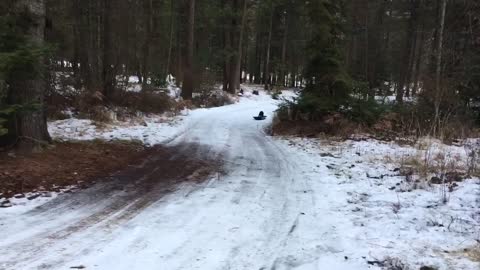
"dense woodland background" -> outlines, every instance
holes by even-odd
[[[310,126],[324,126],[317,123],[353,123],[355,127],[372,127],[384,133],[413,136],[431,135],[444,138],[472,135],[479,121],[480,74],[480,2],[473,0],[264,0],[203,0],[3,0],[0,7],[0,145],[16,145],[25,149],[50,143],[46,121],[52,107],[73,106],[91,116],[97,106],[133,106],[123,86],[131,75],[138,76],[141,90],[137,98],[145,102],[134,108],[148,107],[153,110],[164,105],[159,99],[158,92],[165,88],[167,75],[174,76],[185,100],[193,99],[192,93],[207,92],[218,86],[228,93],[234,93],[240,89],[240,83],[262,84],[273,93],[292,87],[304,89],[297,101],[284,103],[279,112],[279,121],[285,123],[306,123]],[[58,89],[75,89],[68,95]]]

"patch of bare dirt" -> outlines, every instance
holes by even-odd
[[[72,142],[58,143],[40,153],[35,153],[27,155],[20,155],[12,153],[0,153],[0,197],[4,197],[8,198],[18,194],[45,190],[48,191],[57,191],[63,187],[72,185],[87,186],[97,179],[107,176],[129,165],[139,162],[143,157],[147,156],[149,151],[139,144],[123,142],[108,142],[94,141],[92,142]]]
[[[146,156],[138,160],[135,165],[129,166],[106,178],[100,179],[101,181],[87,189],[60,197],[36,209],[37,212],[54,211],[63,205],[69,205],[69,209],[84,208],[105,203],[105,207],[99,211],[94,212],[79,222],[62,230],[50,235],[48,239],[56,239],[63,238],[108,219],[105,225],[111,227],[133,218],[144,209],[157,202],[166,195],[182,189],[182,184],[190,184],[190,188],[184,188],[190,193],[201,187],[201,183],[206,180],[214,173],[221,172],[221,161],[211,159],[203,154],[205,150],[202,146],[194,144],[184,144],[171,147],[157,146],[148,149]]]

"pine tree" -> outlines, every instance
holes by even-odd
[[[312,117],[316,118],[321,114],[339,110],[342,105],[348,104],[352,87],[351,86],[351,80],[344,67],[342,56],[342,49],[341,43],[342,33],[339,20],[340,12],[339,6],[336,1],[316,0],[308,3],[306,8],[311,25],[312,35],[307,47],[308,62],[305,68],[305,77],[307,81],[306,87],[299,101],[299,107],[302,111],[310,113]]]

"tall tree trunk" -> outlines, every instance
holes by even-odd
[[[435,109],[434,136],[436,136],[438,131],[440,119],[440,105],[442,96],[441,77],[442,56],[443,44],[443,37],[445,21],[445,16],[446,10],[447,0],[442,0],[441,5],[439,26],[438,37],[438,42],[436,56],[435,82],[435,96],[434,103]]]
[[[248,75],[249,77],[251,73],[249,70],[249,43],[248,41],[246,42],[244,42],[243,53],[242,52],[243,57],[241,66],[240,71],[240,83],[244,83],[247,82],[248,78]],[[246,35],[246,39],[248,40],[249,33],[247,32],[244,34]]]
[[[386,53],[383,44],[384,42],[386,29],[385,24],[385,17],[387,5],[386,1],[380,0],[378,9],[375,16],[375,24],[374,28],[375,34],[371,35],[374,45],[374,57],[373,62],[369,70],[369,79],[370,85],[369,98],[373,99],[375,95],[375,88],[379,89],[385,86],[383,83],[385,79],[383,75],[384,75]]]
[[[243,6],[242,17],[240,27],[241,27],[240,31],[240,35],[238,45],[238,53],[236,57],[235,70],[235,74],[233,74],[234,78],[234,84],[236,89],[240,89],[241,66],[241,65],[243,49],[243,43],[245,28],[246,21],[247,5],[247,0],[243,0]]]
[[[182,91],[182,98],[187,100],[192,99],[192,96],[194,84],[193,68],[194,48],[194,30],[195,24],[194,26],[195,20],[195,0],[188,0],[188,17],[187,38],[187,42],[186,46],[187,52],[185,60],[184,75],[184,79]]]
[[[369,5],[368,1],[369,0],[365,1],[366,8],[365,21],[365,68],[364,73],[365,71],[365,80],[369,82],[369,67],[370,63],[369,62],[370,58],[369,29]],[[371,87],[371,85],[368,86]]]
[[[266,91],[267,90],[269,89],[270,77],[270,62],[271,44],[273,28],[274,8],[272,4],[270,22],[269,27],[269,31],[267,45],[267,49],[265,63],[265,75],[264,73],[265,85],[264,87]]]
[[[413,71],[415,64],[415,55],[417,46],[418,26],[418,15],[419,1],[411,1],[411,19],[409,23],[410,24],[409,29],[409,33],[408,33],[411,44],[409,44],[410,48],[409,47],[408,66],[404,80],[405,88],[405,96],[408,97],[410,96],[410,89],[411,79]]]
[[[74,63],[73,69],[75,80],[75,88],[80,89],[82,85],[86,84],[88,73],[87,71],[88,67],[88,53],[86,49],[84,44],[81,44],[81,42],[85,43],[87,41],[87,37],[85,29],[86,25],[84,21],[86,16],[85,1],[79,0],[75,0],[72,4],[71,11],[74,15],[73,31],[74,33]]]
[[[255,62],[253,68],[254,66],[254,78],[253,82],[256,84],[260,84],[261,82],[262,65],[261,64],[262,49],[261,42],[262,39],[258,30],[255,37]]]
[[[425,30],[425,22],[426,20],[424,15],[422,16],[421,14],[422,22],[421,27],[419,33],[416,34],[420,36],[420,38],[418,44],[418,49],[416,54],[415,55],[415,64],[413,78],[413,82],[414,84],[412,90],[412,96],[415,96],[418,90],[421,71],[421,64],[424,50]]]
[[[105,1],[112,1],[110,0],[105,0],[101,1],[95,1],[95,9],[96,13],[95,18],[95,23],[91,26],[95,29],[94,33],[93,46],[94,50],[92,52],[95,59],[95,67],[94,71],[95,81],[95,91],[106,93],[105,85],[104,66],[104,57],[109,57],[109,54],[106,55],[102,52],[109,51],[105,49],[105,44],[101,44],[105,41],[101,38],[105,37],[104,33],[105,27],[103,23],[106,8],[105,7]]]
[[[145,38],[143,46],[143,50],[142,73],[144,77],[142,84],[142,90],[148,90],[148,79],[150,76],[150,53],[152,40],[153,22],[153,5],[152,0],[144,0],[144,10],[146,14],[144,14],[144,22],[146,29],[145,34]]]
[[[289,18],[289,10],[286,8],[284,11],[284,29],[282,45],[281,60],[281,67],[280,78],[281,84],[282,86],[286,86],[288,82],[287,82],[285,78],[286,74],[286,51],[288,38]]]
[[[93,0],[87,0],[85,6],[86,13],[85,20],[86,22],[84,30],[87,44],[86,49],[86,59],[84,68],[85,76],[85,84],[88,91],[91,92],[100,91],[99,81],[98,56],[99,54],[97,44],[98,34],[97,36],[98,27],[96,27],[98,17],[95,11],[98,9]]]
[[[185,38],[183,37],[181,29],[183,30],[184,26],[184,24],[182,16],[177,16],[177,20],[176,24],[178,29],[179,29],[176,33],[176,40],[175,61],[175,69],[174,67],[175,72],[174,76],[176,77],[176,81],[177,87],[181,87],[183,83],[184,77],[183,63],[184,45],[182,43]],[[182,5],[179,6],[183,9]],[[179,8],[178,5],[177,8]]]
[[[223,29],[222,33],[223,37],[223,46],[224,54],[222,66],[223,84],[223,91],[229,91],[230,69],[230,64],[231,42],[231,33],[230,26],[228,18],[224,18],[223,23]],[[225,13],[228,9],[228,0],[222,0],[222,6]]]
[[[169,45],[168,49],[167,58],[167,62],[164,75],[165,75],[165,77],[169,75],[170,73],[171,58],[172,52],[173,41],[174,25],[175,18],[174,15],[174,6],[175,0],[170,0],[170,6],[171,4],[170,11],[171,17],[170,26]]]
[[[17,104],[26,106],[35,105],[39,108],[33,111],[28,110],[24,110],[16,114],[16,127],[15,134],[18,139],[18,146],[20,150],[26,151],[30,151],[51,141],[47,128],[44,99],[45,99],[46,82],[42,79],[43,75],[42,72],[20,72],[13,74],[7,79],[10,89],[9,99],[12,104]],[[26,0],[17,0],[14,6],[14,14],[16,18],[23,18],[28,24],[24,25],[24,34],[35,47],[41,48],[44,44],[45,18],[46,11],[45,4],[45,0],[30,1]],[[35,66],[42,67],[41,70],[45,67],[44,57],[36,57],[33,61]]]
[[[385,41],[383,50],[384,52],[387,56],[385,60],[385,66],[387,66],[391,65],[392,61],[391,56],[391,41],[392,23],[393,3],[390,1],[388,1],[388,16],[385,17],[386,30],[385,31]],[[388,92],[390,92],[392,79],[391,78],[391,73],[388,82]]]
[[[225,54],[225,56],[223,60],[222,68],[223,82],[223,91],[229,91],[230,68],[230,56],[228,55],[230,51],[230,35],[229,31],[226,26],[224,26],[223,37],[224,46],[223,46]]]
[[[237,32],[238,25],[237,18],[238,0],[232,0],[232,6],[231,15],[230,26],[229,30],[227,34],[229,37],[229,43],[228,48],[231,50],[228,50],[229,55],[228,59],[228,93],[235,93],[235,88],[237,79],[236,68],[236,64],[238,57],[238,50],[237,52],[238,47],[237,43],[239,39],[237,36]]]
[[[103,13],[104,26],[103,29],[103,57],[102,61],[103,67],[102,73],[103,89],[103,93],[105,97],[110,98],[113,93],[115,86],[115,71],[113,58],[113,54],[114,50],[113,45],[112,29],[111,25],[112,21],[111,15],[112,11],[112,0],[104,0]]]

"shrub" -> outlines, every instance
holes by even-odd
[[[230,104],[234,103],[233,102],[233,101],[228,94],[221,90],[216,90],[218,91],[205,91],[196,95],[192,100],[193,105],[197,107],[208,107],[206,108],[214,107],[218,107]]]
[[[282,121],[287,121],[292,120],[291,113],[292,104],[291,104],[287,102],[283,102],[279,107],[276,112],[276,117],[280,123]]]
[[[99,122],[108,122],[124,115],[135,115],[139,112],[146,113],[163,113],[171,110],[173,106],[174,102],[166,93],[150,91],[142,91],[138,93],[125,91],[117,88],[112,94],[109,99],[108,99],[99,92],[92,93],[90,92],[85,92],[75,98],[74,108],[77,109],[81,118],[87,118]],[[62,114],[57,113],[53,115],[62,117]]]
[[[171,109],[173,105],[173,101],[171,99],[166,93],[154,91],[142,91],[138,93],[134,92],[129,92],[121,90],[116,90],[113,94],[109,100],[113,106],[126,107],[133,111],[138,111],[146,113],[163,113]]]
[[[272,99],[277,100],[279,100],[280,99],[281,91],[276,91],[271,94],[272,98]]]
[[[368,100],[360,99],[351,99],[350,104],[349,102],[349,107],[344,109],[344,113],[347,118],[354,122],[371,126],[377,122],[383,114],[389,110],[388,105],[382,105],[377,102],[373,99],[366,99]]]
[[[142,112],[149,113],[162,113],[167,111],[171,109],[173,103],[170,97],[166,93],[160,92],[146,92],[142,91],[140,94],[140,101],[138,105],[138,109],[137,110]]]
[[[162,88],[167,87],[168,84],[165,77],[161,75],[155,74],[151,77],[151,84],[156,87],[160,87]]]
[[[220,77],[220,71],[216,70],[204,69],[199,79],[199,83],[194,92],[192,102],[194,106],[199,107],[218,107],[230,104],[234,103],[233,102],[232,98],[224,91],[218,86],[217,82]]]
[[[415,137],[434,136],[448,142],[457,138],[464,138],[468,136],[474,135],[475,120],[476,118],[475,114],[471,111],[454,106],[449,108],[444,107],[440,111],[438,122],[435,121],[435,110],[432,102],[427,98],[420,96],[415,103],[408,103],[398,104],[392,107],[392,112],[396,113],[398,123],[396,131],[402,136],[411,136]]]

